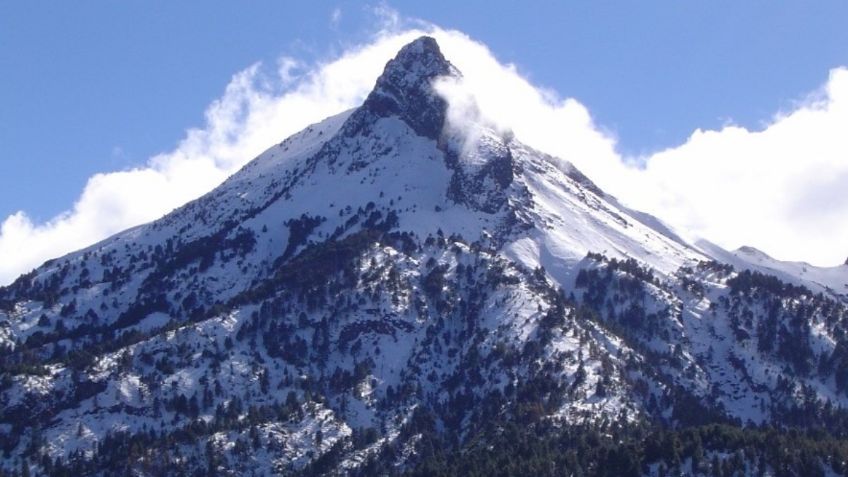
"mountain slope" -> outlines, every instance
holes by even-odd
[[[785,281],[807,287],[814,291],[834,296],[842,301],[848,301],[848,264],[832,267],[817,267],[804,262],[785,262],[774,259],[756,248],[745,246],[731,252],[726,251],[708,241],[702,240],[697,243],[698,248],[719,260],[732,265],[740,269],[753,269],[765,274],[773,275]]]
[[[404,47],[388,65],[362,106],[327,119],[270,148],[213,191],[153,223],[134,228],[86,249],[49,262],[0,291],[0,346],[2,350],[0,437],[3,468],[58,475],[166,474],[403,473],[440,465],[452,451],[499,440],[509,425],[524,423],[554,440],[560,430],[600,436],[649,428],[684,430],[694,426],[788,425],[823,429],[827,438],[839,439],[846,431],[848,349],[845,342],[847,308],[834,297],[715,261],[672,234],[655,218],[624,208],[571,165],[536,151],[479,120],[458,127],[448,120],[449,103],[432,89],[435,78],[462,75],[443,57],[434,39],[423,37]],[[694,473],[701,465],[644,454],[638,473],[673,464]],[[839,471],[839,464],[814,451],[808,459],[819,470]],[[771,471],[778,465],[750,459],[744,465]]]

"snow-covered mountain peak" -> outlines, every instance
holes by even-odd
[[[626,208],[569,163],[535,150],[508,133],[489,126],[466,99],[439,93],[439,78],[460,78],[432,38],[422,37],[407,45],[390,61],[363,105],[321,121],[269,148],[214,190],[153,223],[131,229],[87,249],[52,260],[0,292],[0,475],[114,475],[119,471],[136,475],[392,475],[422,466],[431,442],[452,452],[472,440],[488,445],[510,426],[583,433],[597,424],[597,437],[629,429],[669,429],[710,424],[743,425],[829,426],[848,436],[848,267],[816,268],[804,263],[780,262],[750,247],[732,253],[706,242],[693,247],[652,216]],[[693,469],[707,461],[704,451],[699,463],[679,464],[667,473],[705,475]],[[663,476],[655,454],[637,466]],[[825,446],[820,463],[848,462]],[[638,475],[612,469],[608,475]]]

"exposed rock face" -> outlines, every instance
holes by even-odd
[[[366,123],[373,121],[369,116],[384,117],[394,116],[402,119],[420,136],[437,139],[441,133],[444,125],[447,107],[446,101],[435,92],[432,85],[433,80],[441,76],[454,75],[458,76],[459,72],[444,58],[435,39],[426,36],[418,39],[402,48],[396,57],[387,64],[374,89],[369,95],[362,107],[353,117],[345,132],[351,135],[357,134]]]

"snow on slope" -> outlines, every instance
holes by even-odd
[[[782,280],[799,285],[805,286],[815,292],[825,293],[839,297],[843,300],[848,301],[848,264],[831,267],[817,267],[804,262],[794,262],[780,261],[753,247],[745,246],[733,251],[727,251],[716,245],[702,239],[695,244],[706,253],[712,256],[717,260],[730,264],[740,270],[749,269],[776,276]]]
[[[478,129],[474,147],[450,141],[454,138],[420,135],[419,131],[432,132],[435,113],[420,113],[421,105],[408,102],[425,102],[425,110],[433,109],[433,94],[407,94],[441,74],[460,74],[442,59],[434,59],[428,49],[417,45],[390,65],[364,107],[378,110],[365,120],[353,110],[329,118],[272,147],[210,193],[151,224],[137,227],[68,257],[67,262],[94,250],[100,255],[113,251],[136,253],[150,246],[160,245],[175,235],[185,242],[218,232],[228,221],[268,237],[258,243],[267,253],[258,260],[270,265],[275,250],[285,246],[289,238],[286,223],[306,215],[328,219],[313,231],[318,238],[328,236],[347,219],[349,211],[375,204],[377,209],[397,209],[400,230],[424,236],[439,229],[474,241],[504,225],[503,211],[480,211],[452,198],[448,190],[454,172],[445,156],[456,152],[462,172],[470,176],[494,158],[508,154],[516,183],[509,184],[510,207],[534,229],[525,234],[504,238],[505,254],[531,268],[542,266],[562,285],[570,284],[578,263],[591,251],[618,258],[635,258],[668,275],[684,264],[707,258],[684,243],[650,215],[629,210],[595,186],[569,163],[540,153],[479,123],[473,126]],[[488,194],[499,187],[490,181],[476,194]],[[417,107],[414,120],[403,117],[405,107]],[[401,105],[387,107],[394,115],[385,115],[380,109],[393,100]],[[221,289],[241,288],[230,280]],[[362,164],[380,164],[375,169]],[[522,204],[513,197],[525,197]],[[421,63],[420,55],[430,55]]]
[[[480,121],[466,126],[467,136],[445,127],[447,103],[431,89],[434,78],[457,74],[429,38],[406,46],[388,66],[363,106],[325,120],[272,147],[210,193],[153,222],[46,264],[0,294],[0,349],[27,366],[11,367],[0,391],[7,426],[0,422],[0,443],[10,450],[2,465],[10,469],[27,449],[40,448],[52,459],[69,457],[76,449],[89,456],[114,432],[178,434],[194,427],[204,444],[184,443],[176,447],[185,459],[200,461],[220,453],[226,469],[270,473],[302,468],[340,442],[351,452],[340,468],[353,467],[379,446],[399,443],[404,459],[413,458],[417,436],[403,431],[419,408],[434,411],[438,427],[464,437],[484,409],[507,409],[518,395],[545,395],[530,408],[564,424],[606,419],[682,421],[679,403],[699,402],[724,418],[761,423],[779,416],[783,406],[814,398],[838,407],[848,404],[837,373],[848,356],[839,353],[846,309],[770,282],[734,283],[737,273],[707,258],[748,266],[752,258],[687,245],[657,219],[625,208],[569,164],[539,153]],[[379,438],[351,451],[349,437],[362,428],[372,429]],[[248,439],[259,451],[245,454]],[[796,269],[775,270],[790,278]]]
[[[600,253],[610,257],[636,259],[665,274],[671,274],[684,264],[690,264],[708,258],[679,241],[675,236],[665,234],[657,227],[643,223],[640,219],[651,218],[645,214],[638,218],[633,216],[614,199],[600,191],[571,165],[540,153],[520,144],[512,145],[514,157],[525,171],[521,177],[527,186],[533,201],[532,211],[538,229],[506,246],[506,254],[528,266],[541,265],[563,286],[570,286],[576,263],[584,259],[588,252]]]

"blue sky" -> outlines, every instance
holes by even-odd
[[[0,217],[22,210],[43,221],[70,207],[91,174],[133,166],[174,145],[188,127],[200,125],[205,107],[223,91],[232,74],[259,60],[271,63],[282,54],[310,57],[330,55],[370,34],[373,14],[358,2],[291,2],[269,1],[233,2],[31,2],[0,3],[0,68],[3,77],[0,92]],[[499,59],[514,63],[536,83],[583,102],[602,127],[614,132],[624,153],[643,153],[680,143],[696,128],[716,128],[726,121],[754,127],[825,81],[829,68],[848,64],[848,2],[817,2],[812,9],[807,2],[532,2],[492,1],[438,2],[390,2],[400,13],[459,30],[488,45]],[[330,21],[333,10],[342,11],[337,25]]]
[[[684,144],[697,129],[715,130],[732,123],[754,131],[767,126],[779,112],[791,110],[828,81],[830,69],[848,64],[848,2],[801,2],[548,2],[477,1],[384,2],[380,3],[251,1],[247,2],[41,2],[0,2],[0,220],[22,210],[36,226],[72,208],[92,174],[144,166],[154,154],[172,150],[192,127],[203,127],[208,106],[222,95],[235,74],[258,62],[273,71],[281,55],[309,63],[336,58],[354,45],[370,41],[382,20],[375,10],[388,7],[405,19],[419,19],[464,33],[487,46],[500,63],[514,63],[523,77],[562,98],[574,98],[587,108],[597,128],[615,140],[615,151],[631,159]]]

